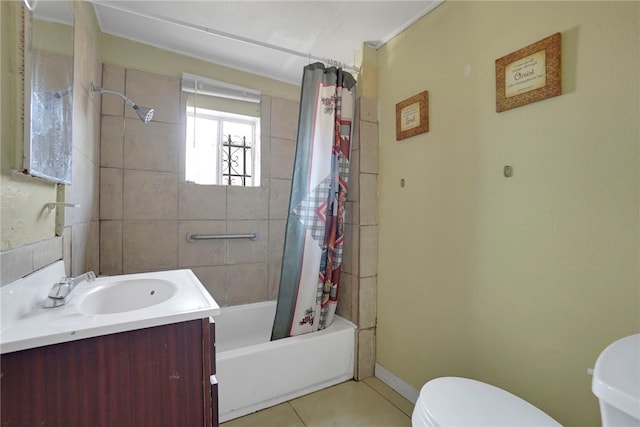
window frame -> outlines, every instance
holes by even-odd
[[[239,114],[210,109],[186,104],[185,155],[185,182],[202,185],[214,185],[240,187],[260,187],[261,183],[261,164],[260,117]],[[213,183],[205,182],[205,183],[192,179],[187,179],[189,168],[186,152],[188,149],[188,144],[195,139],[197,139],[197,124],[198,118],[215,121],[217,124],[217,134],[214,141],[216,153],[215,160],[215,177]],[[245,137],[251,137],[251,141],[247,141],[250,148],[251,156],[248,162],[248,175],[244,176],[246,181],[250,181],[250,184],[237,184],[225,183],[223,151],[224,147],[228,145],[224,133],[224,123],[230,123],[250,126],[250,134]],[[189,124],[189,120],[194,120],[195,130],[190,141],[189,134],[190,133]]]

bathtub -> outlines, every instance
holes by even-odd
[[[218,383],[220,422],[227,421],[348,380],[353,377],[356,326],[337,315],[330,327],[321,331],[274,341],[269,341],[276,308],[275,301],[263,302],[222,308],[220,314],[214,317],[216,324],[216,376]]]

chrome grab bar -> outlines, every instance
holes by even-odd
[[[186,240],[191,243],[194,243],[198,240],[209,240],[232,239],[249,239],[253,241],[257,240],[259,237],[259,233],[255,232],[250,233],[246,234],[232,234],[210,235],[205,235],[195,234],[190,232],[186,234]]]

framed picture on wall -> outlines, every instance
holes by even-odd
[[[423,133],[428,132],[429,128],[428,117],[428,92],[424,91],[420,93],[396,104],[396,140],[401,140]]]
[[[550,36],[500,58],[495,61],[496,73],[496,111],[500,112],[552,97],[561,95],[561,33],[556,33]]]

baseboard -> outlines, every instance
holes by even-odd
[[[415,404],[419,395],[419,390],[418,390],[377,363],[375,365],[375,376],[388,386],[404,397],[406,399]]]

